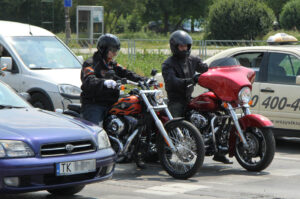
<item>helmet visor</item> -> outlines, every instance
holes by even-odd
[[[113,47],[109,47],[108,50],[109,51],[113,53],[118,53],[120,49],[118,48]]]

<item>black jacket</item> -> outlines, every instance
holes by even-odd
[[[162,73],[164,80],[165,84],[165,88],[167,92],[168,98],[171,101],[179,101],[185,103],[190,100],[192,93],[194,89],[192,85],[188,87],[191,83],[196,71],[200,73],[204,73],[208,70],[208,66],[202,62],[200,58],[195,56],[190,56],[185,59],[180,59],[174,56],[170,56],[162,65]]]
[[[123,67],[114,62],[111,62],[108,64],[106,66],[102,59],[96,61],[91,57],[86,60],[82,65],[81,76],[82,85],[81,87],[82,91],[81,96],[81,102],[84,106],[84,104],[97,104],[102,106],[109,107],[118,100],[120,92],[118,89],[114,89],[108,88],[104,85],[104,81],[108,79],[112,79],[117,80],[114,78],[105,78],[105,74],[109,69],[114,70],[116,75],[121,78],[126,78],[132,81],[138,81],[143,80],[143,78],[132,72],[123,68]]]

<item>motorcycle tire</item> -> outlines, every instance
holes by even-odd
[[[164,136],[159,136],[158,147],[158,153],[160,162],[162,166],[167,173],[171,176],[177,179],[187,179],[195,175],[203,164],[205,153],[204,143],[201,135],[198,129],[188,121],[181,120],[169,123],[165,125],[165,129],[177,150],[181,157],[177,156],[177,154],[172,152],[170,148],[163,137]],[[179,141],[177,128],[179,128],[184,135]]]
[[[262,128],[250,127],[252,128],[247,128],[245,132],[244,131],[245,137],[250,147],[249,149],[245,149],[242,142],[237,138],[235,149],[235,157],[239,163],[242,167],[249,171],[254,171],[256,172],[261,171],[268,167],[272,161],[274,157],[276,145],[274,135],[273,137],[272,129],[268,128]],[[255,161],[255,159],[259,159],[259,161]]]

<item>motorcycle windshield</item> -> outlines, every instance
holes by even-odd
[[[254,70],[241,66],[237,60],[233,58],[223,58],[219,60],[216,60],[210,64],[209,69],[206,73],[202,74],[199,79],[199,85],[208,89],[213,92],[223,101],[227,101],[229,102],[238,100],[238,95],[240,90],[244,87],[248,86],[251,90],[252,88],[251,80],[255,79],[255,74]]]

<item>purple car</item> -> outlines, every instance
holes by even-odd
[[[0,82],[0,182],[0,193],[13,193],[46,190],[53,194],[66,195],[71,195],[80,192],[86,184],[93,183],[109,179],[112,177],[115,165],[116,155],[110,144],[107,134],[102,128],[86,121],[73,118],[57,113],[34,108],[18,95],[8,86]]]

